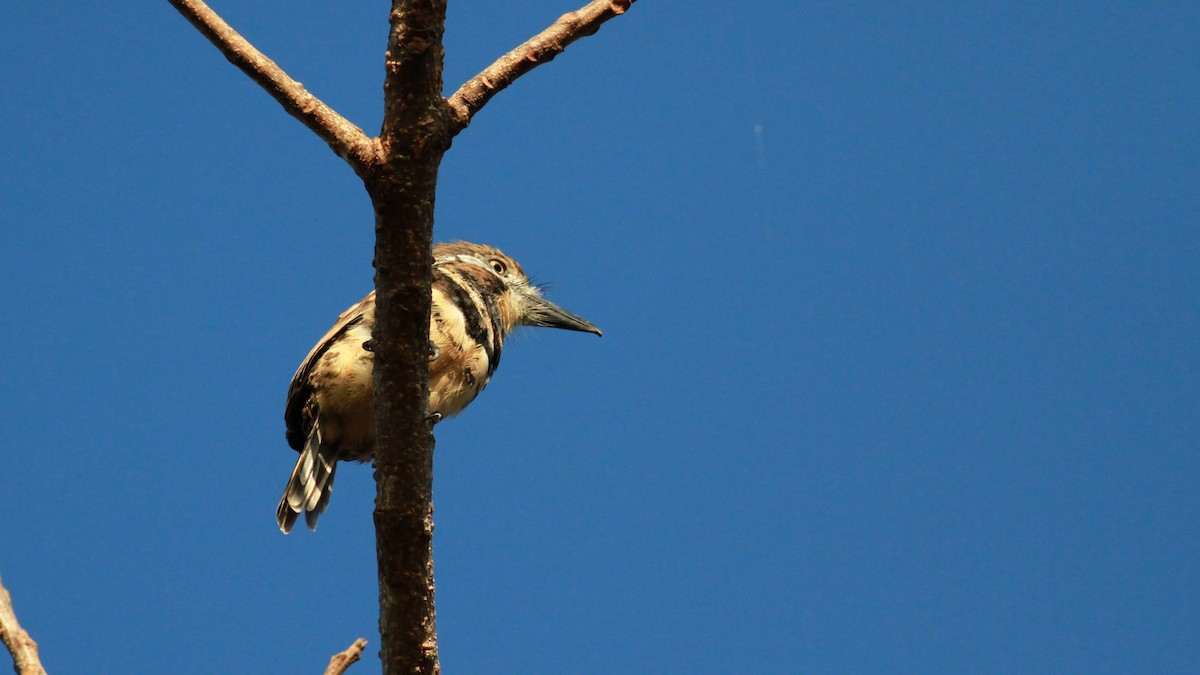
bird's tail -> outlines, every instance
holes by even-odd
[[[336,452],[330,446],[321,444],[318,431],[314,429],[299,457],[277,509],[277,523],[284,534],[289,533],[299,514],[304,513],[307,526],[315,531],[319,517],[327,508],[332,490],[337,464]]]

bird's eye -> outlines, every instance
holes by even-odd
[[[507,269],[505,263],[498,259],[494,259],[490,261],[490,265],[495,272],[499,275],[503,275]]]

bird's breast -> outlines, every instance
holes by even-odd
[[[439,413],[444,417],[456,414],[470,404],[487,383],[492,369],[488,351],[485,345],[471,335],[462,309],[447,299],[439,290],[435,289],[430,329],[430,339],[437,348],[438,356],[430,363],[429,382],[430,395],[429,408],[431,413]]]

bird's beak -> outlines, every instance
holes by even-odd
[[[525,311],[522,323],[529,326],[549,327],[593,333],[601,337],[602,331],[593,324],[582,318],[569,312],[549,301],[539,297],[527,297],[528,304]]]

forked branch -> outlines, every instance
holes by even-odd
[[[376,322],[372,338],[375,343],[376,476],[377,490],[375,517],[380,588],[380,652],[384,673],[435,675],[440,672],[435,625],[432,532],[433,437],[427,415],[428,365],[422,356],[427,351],[431,301],[432,231],[438,165],[451,140],[494,95],[537,66],[547,62],[579,38],[595,33],[604,22],[625,12],[635,0],[593,0],[579,10],[567,14],[468,81],[450,99],[443,98],[443,35],[447,0],[391,0],[382,132],[372,139],[304,89],[221,20],[202,0],[167,0],[234,64],[275,98],[285,110],[309,127],[356,170],[372,199],[376,218]],[[358,642],[330,662],[331,672],[339,672],[362,652]]]
[[[256,49],[201,0],[168,0],[174,7],[235,65],[279,102],[287,113],[299,120],[326,142],[335,153],[347,161],[360,174],[376,160],[375,143],[363,131],[306,90],[302,84],[292,79],[273,61]]]
[[[40,661],[36,643],[20,625],[17,619],[12,603],[11,597],[0,579],[0,638],[12,656],[15,670],[18,675],[47,675]]]
[[[448,101],[453,113],[454,135],[466,128],[475,114],[495,95],[513,83],[517,78],[538,66],[550,61],[572,43],[581,38],[596,33],[603,23],[625,12],[635,0],[594,0],[579,10],[565,14],[543,31],[501,57],[480,73],[463,84]]]

